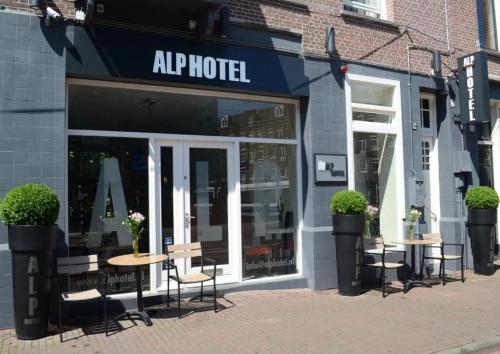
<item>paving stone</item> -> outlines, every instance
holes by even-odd
[[[152,318],[154,325],[148,328],[142,322],[120,321],[120,330],[107,337],[98,331],[103,327],[93,326],[69,330],[64,333],[65,342],[61,345],[57,335],[34,341],[17,341],[13,330],[0,331],[0,353],[219,353],[429,353],[488,338],[498,334],[497,320],[500,314],[500,272],[490,277],[478,276],[468,272],[466,282],[452,281],[445,286],[438,285],[431,288],[414,288],[406,294],[399,292],[383,298],[378,290],[372,290],[356,297],[341,297],[335,290],[317,291],[308,290],[252,291],[220,295],[218,301],[220,309],[216,314],[211,309],[211,302],[202,303],[185,301],[182,305],[186,309],[186,316],[180,319],[176,318],[176,308],[159,307]]]

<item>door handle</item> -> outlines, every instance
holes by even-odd
[[[185,217],[185,224],[188,225],[189,225],[192,219],[196,219],[196,217],[195,216],[191,216],[188,214],[186,214]]]

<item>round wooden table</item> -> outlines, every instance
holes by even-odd
[[[141,266],[153,264],[167,260],[167,255],[163,254],[139,253],[138,257],[135,258],[133,254],[129,254],[113,257],[107,260],[107,263],[114,266],[118,266],[135,267],[136,276],[137,298],[137,310],[128,312],[118,317],[117,319],[124,317],[130,318],[134,315],[139,317],[147,326],[151,326],[153,324],[148,314],[144,309],[142,290],[142,275],[140,270]]]
[[[404,239],[406,240],[390,242],[396,244],[411,245],[411,272],[410,279],[407,284],[408,288],[413,286],[420,285],[428,287],[432,287],[431,283],[422,279],[424,274],[420,274],[422,277],[417,277],[416,271],[415,260],[415,250],[416,246],[429,245],[441,243],[441,239],[416,239],[412,240]]]

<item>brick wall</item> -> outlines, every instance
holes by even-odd
[[[407,70],[407,45],[412,42],[419,45],[438,49],[443,52],[447,51],[444,0],[427,0],[423,1],[403,0],[387,0],[388,23],[366,20],[344,14],[342,0],[308,0],[303,2],[308,6],[303,6],[292,1],[274,0],[228,0],[233,20],[301,33],[303,39],[302,46],[305,53],[317,55],[324,55],[325,28],[333,25],[336,29],[336,38],[337,56],[343,59],[359,61]],[[456,52],[449,58],[443,58],[444,74],[449,74],[449,68],[456,68],[456,57],[477,50],[478,25],[475,1],[448,0],[448,6],[450,33],[450,45]],[[430,73],[431,52],[424,49],[411,49],[412,70],[422,73]],[[28,0],[0,0],[0,4],[14,10],[31,11],[27,5]],[[53,0],[54,5],[66,16],[71,17],[74,12],[74,3],[63,0]],[[409,34],[400,34],[407,23],[410,27]]]

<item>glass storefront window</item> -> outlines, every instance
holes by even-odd
[[[296,146],[292,145],[264,144],[240,143],[240,155],[250,151],[249,158],[240,160],[240,171],[246,171],[240,175],[241,185],[241,195],[243,274],[244,279],[266,276],[296,273],[296,221],[297,215],[295,166]],[[284,159],[275,159],[277,150]]]
[[[395,149],[395,135],[385,134],[353,132],[354,158],[355,190],[362,192],[367,198],[370,204],[379,208],[379,219],[372,223],[371,229],[372,235],[383,234],[384,240],[395,241],[398,234],[397,212],[398,208],[397,168],[394,155]]]
[[[278,103],[234,99],[197,95],[191,95],[166,92],[136,90],[132,89],[78,85],[69,85],[69,129],[76,129],[145,132],[177,134],[286,139],[294,139],[296,135],[295,130],[295,105]]]
[[[112,257],[132,252],[132,241],[129,231],[123,223],[130,210],[142,213],[146,218],[145,229],[140,241],[140,252],[149,252],[148,207],[148,141],[144,139],[72,136],[68,137],[69,204],[69,256],[97,254],[101,269],[109,274],[108,293],[119,293],[136,291],[134,268],[113,267],[106,264],[106,260]],[[89,274],[80,276],[70,278],[70,288],[75,291],[93,287],[97,282],[96,276]],[[143,273],[143,289],[149,289],[149,270]]]

